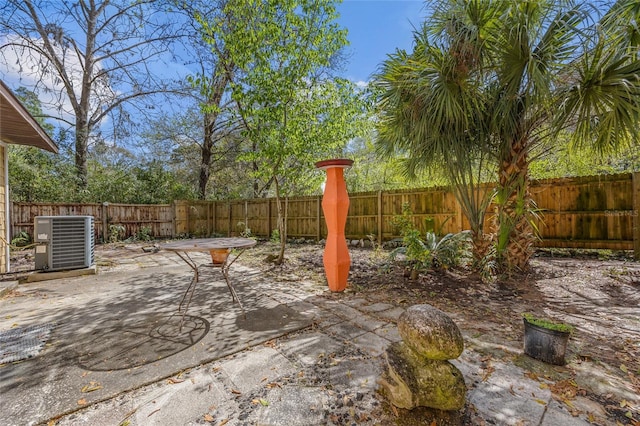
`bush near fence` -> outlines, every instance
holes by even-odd
[[[624,174],[532,181],[531,193],[541,217],[535,221],[542,238],[540,247],[557,247],[640,251],[638,216],[640,209],[640,173]],[[33,218],[42,215],[91,215],[95,217],[95,231],[98,241],[108,241],[110,225],[124,226],[123,238],[137,235],[143,230],[155,238],[174,238],[182,236],[236,236],[249,233],[255,236],[268,238],[276,227],[277,208],[275,198],[226,201],[177,201],[171,204],[157,205],[12,203],[11,236],[19,235],[22,230],[33,235]],[[390,220],[401,213],[403,204],[408,203],[413,211],[416,226],[423,231],[430,229],[440,230],[445,233],[468,229],[468,225],[452,193],[445,187],[357,193],[350,194],[350,205],[345,234],[350,239],[366,239],[371,236],[380,243],[399,237]],[[320,196],[292,197],[283,200],[288,214],[288,235],[293,238],[322,239],[326,234]],[[489,213],[487,224],[493,219]]]

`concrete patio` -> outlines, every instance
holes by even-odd
[[[230,274],[247,312],[247,319],[233,302],[222,277],[215,273],[201,278],[182,329],[176,310],[192,271],[170,252],[144,253],[138,247],[109,262],[97,275],[21,284],[0,299],[0,332],[40,326],[47,342],[35,357],[0,365],[0,424],[17,425],[46,423],[54,418],[61,425],[171,425],[176,424],[255,425],[395,424],[430,424],[432,412],[396,413],[377,392],[386,346],[399,339],[395,322],[404,309],[388,304],[347,294],[331,295],[323,285],[309,281],[280,281],[265,277],[259,270],[243,266],[241,261],[234,265]],[[467,349],[455,363],[463,373],[468,389],[466,411],[446,417],[449,424],[566,425],[590,424],[585,417],[573,417],[562,404],[553,399],[550,390],[513,363],[494,361],[489,368],[479,348],[508,352],[518,356],[522,350],[479,340],[463,332]]]

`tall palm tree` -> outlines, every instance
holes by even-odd
[[[485,31],[490,29],[496,16],[477,16],[477,21],[467,26],[466,31],[459,29],[453,37],[431,37],[434,31],[433,22],[426,23],[421,30],[414,33],[414,49],[411,55],[399,49],[383,63],[374,80],[374,84],[379,94],[378,101],[379,113],[377,147],[380,154],[384,156],[404,155],[407,175],[414,176],[420,169],[439,168],[445,172],[465,216],[470,224],[475,256],[477,261],[487,254],[489,245],[483,231],[486,211],[494,193],[481,183],[492,177],[495,164],[489,150],[491,136],[489,130],[490,117],[484,90],[477,82],[483,80],[484,67],[478,66],[483,60],[482,40]]]
[[[532,217],[535,207],[530,197],[528,168],[533,154],[541,145],[553,146],[553,136],[562,131],[571,131],[575,140],[604,151],[617,148],[637,137],[640,117],[640,66],[637,55],[638,35],[622,24],[629,21],[617,19],[623,13],[638,18],[638,0],[621,0],[611,5],[611,11],[599,22],[590,16],[596,10],[570,1],[528,0],[446,0],[432,3],[432,16],[414,36],[414,51],[410,54],[398,51],[385,62],[378,77],[383,93],[381,97],[380,144],[389,154],[394,148],[408,152],[414,167],[428,167],[439,161],[447,170],[458,167],[453,154],[464,155],[468,164],[474,163],[480,154],[490,153],[497,166],[495,247],[498,264],[507,272],[525,269],[533,252],[535,239]],[[438,72],[434,74],[434,58],[442,58]],[[433,151],[441,155],[426,158]],[[450,177],[461,173],[449,171]]]

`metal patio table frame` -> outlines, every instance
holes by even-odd
[[[243,306],[234,288],[229,279],[229,270],[231,266],[247,248],[251,248],[257,244],[257,241],[249,238],[229,237],[223,237],[219,238],[206,238],[183,240],[160,245],[162,249],[176,253],[194,272],[193,277],[183,296],[178,308],[178,313],[182,314],[180,328],[181,328],[192,298],[195,291],[196,285],[199,281],[199,268],[203,267],[220,268],[232,297],[233,301],[237,301],[243,313],[243,317],[246,318],[246,314]],[[210,252],[212,259],[212,263],[199,264],[188,254],[191,252]],[[226,255],[221,262],[216,262],[213,257],[219,252],[226,252]],[[231,250],[238,250],[235,253]]]

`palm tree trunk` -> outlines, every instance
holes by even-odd
[[[533,204],[529,190],[530,182],[528,172],[528,142],[525,137],[512,142],[507,154],[500,164],[497,214],[496,214],[498,234],[496,244],[496,256],[499,270],[508,274],[519,271],[523,271],[528,268],[530,259],[534,252],[534,244],[537,239],[531,222],[533,209]]]

